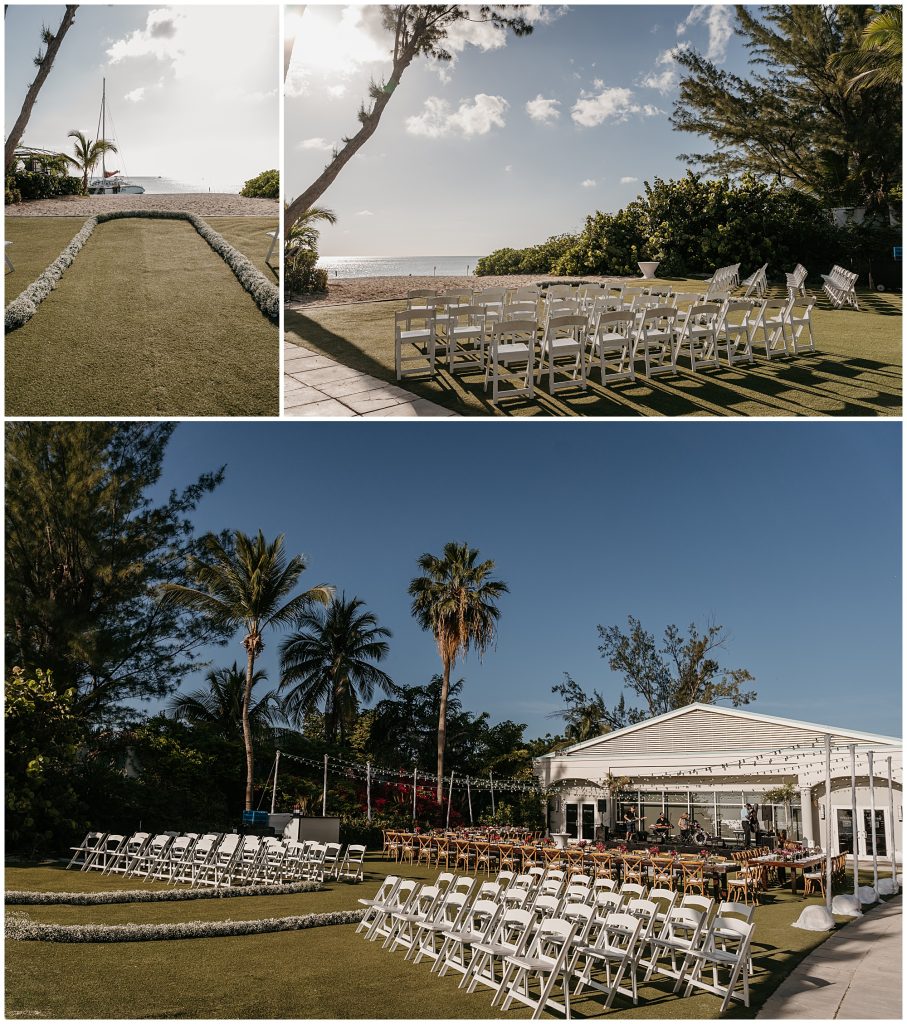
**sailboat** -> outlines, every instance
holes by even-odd
[[[88,190],[89,194],[142,194],[146,191],[142,186],[130,183],[118,170],[106,171],[106,154],[102,154],[102,174],[100,178],[93,178],[89,181]],[[104,77],[102,87],[102,98],[101,109],[99,118],[100,130],[98,138],[106,139],[106,79]]]

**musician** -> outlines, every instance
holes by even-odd
[[[758,829],[758,819],[756,809],[752,803],[746,803],[742,816],[741,824],[744,832],[744,844],[745,848],[749,848],[752,840]]]
[[[658,838],[663,839],[668,835],[672,826],[666,813],[662,812],[658,817],[653,826],[653,830]]]
[[[680,834],[681,841],[687,843],[690,841],[691,825],[690,819],[688,813],[685,811],[681,813],[678,822],[678,827]]]
[[[634,835],[637,818],[634,808],[628,806],[624,812],[622,823],[624,827],[626,839],[629,841]]]

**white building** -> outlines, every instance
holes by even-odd
[[[745,803],[759,804],[759,820],[764,829],[787,828],[789,836],[825,846],[826,825],[825,766],[827,736],[831,743],[832,851],[852,853],[853,821],[851,806],[851,747],[855,750],[857,785],[857,850],[861,857],[871,853],[871,800],[868,765],[872,758],[878,856],[888,857],[894,837],[898,860],[901,854],[902,786],[902,743],[896,738],[773,717],[733,708],[694,704],[537,758],[533,768],[548,796],[548,821],[551,832],[563,831],[579,838],[601,838],[606,827],[612,830],[625,804],[640,808],[649,829],[663,809],[675,825],[682,810],[692,814],[708,832],[729,836],[731,823],[738,826]],[[792,783],[791,800],[773,803],[764,799],[764,793]],[[888,793],[888,758],[893,778],[893,816]],[[627,779],[619,794],[612,792],[615,779]]]

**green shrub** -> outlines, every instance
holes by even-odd
[[[50,198],[65,195],[76,195],[83,194],[83,183],[81,178],[61,173],[46,173],[39,171],[22,170],[7,175],[5,183],[5,200],[7,204]]]
[[[700,174],[689,173],[677,181],[655,180],[644,185],[644,193],[615,213],[596,212],[587,217],[582,231],[576,236],[560,235],[525,250],[502,249],[479,261],[475,273],[550,273],[567,276],[600,275],[636,275],[638,260],[660,260],[660,271],[665,277],[706,276],[719,266],[740,262],[748,272],[767,262],[771,276],[779,277],[797,263],[824,271],[845,254],[863,253],[870,244],[881,253],[878,231],[870,242],[850,229],[835,229],[819,201],[795,189],[761,181],[748,174],[738,179],[706,179]]]
[[[516,274],[548,274],[553,264],[576,243],[576,236],[563,234],[551,237],[541,244],[520,250],[509,248],[500,249],[481,259],[476,263],[475,272],[476,276]]]
[[[325,269],[315,267],[319,256],[316,250],[303,246],[296,246],[288,249],[285,256],[285,285],[287,293],[300,295],[310,293],[322,293],[327,291],[328,285],[328,275]]]
[[[251,179],[246,181],[239,194],[244,197],[275,199],[279,199],[279,171],[272,169],[263,172]]]

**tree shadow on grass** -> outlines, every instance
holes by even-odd
[[[533,400],[525,396],[501,397],[496,407],[484,390],[484,375],[480,363],[454,374],[439,368],[434,376],[411,376],[397,382],[393,366],[392,331],[382,315],[358,322],[352,309],[344,314],[356,326],[346,336],[343,323],[332,328],[297,310],[286,312],[287,338],[351,367],[398,386],[463,415],[478,416],[500,415],[589,416],[733,416],[766,415],[801,416],[834,415],[860,416],[898,415],[901,405],[901,369],[895,365],[862,358],[851,359],[820,353],[781,358],[767,362],[757,356],[754,363],[695,372],[679,365],[676,372],[648,380],[644,377],[602,386],[596,366],[591,368],[587,391],[572,388],[551,394],[539,387]]]

